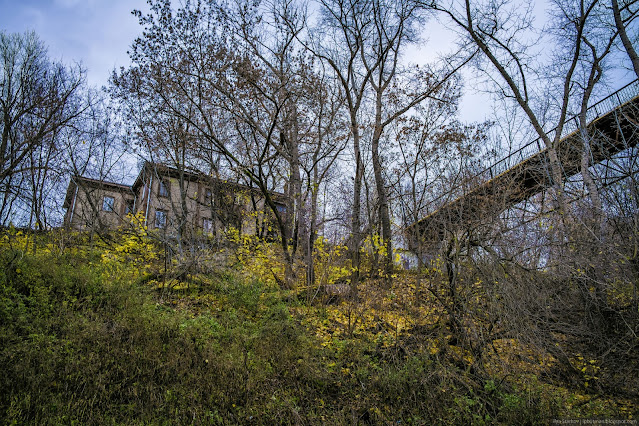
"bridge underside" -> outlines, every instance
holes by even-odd
[[[505,210],[552,186],[552,181],[547,150],[543,150],[496,176],[478,185],[463,195],[445,204],[407,229],[409,239],[414,241],[416,237],[423,241],[441,241],[448,232],[454,232],[463,226],[474,223],[488,223]],[[591,165],[599,163],[612,157],[622,151],[635,146],[639,138],[639,96],[591,122],[588,126],[588,134],[591,140]],[[581,159],[583,148],[582,139],[578,132],[573,132],[562,139],[557,150],[563,168],[564,180],[581,172]]]

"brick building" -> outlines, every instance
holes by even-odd
[[[264,236],[271,215],[263,213],[267,210],[261,191],[238,183],[229,182],[195,173],[185,172],[160,164],[146,162],[131,186],[81,177],[71,178],[63,207],[67,209],[64,220],[65,227],[76,230],[101,229],[113,229],[129,223],[128,214],[137,214],[143,217],[143,225],[156,232],[176,233],[181,224],[182,232],[211,234],[216,235],[232,226],[245,234],[257,232]],[[271,196],[279,211],[285,211],[286,199],[283,193],[271,192]]]

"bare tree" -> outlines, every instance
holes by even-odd
[[[627,32],[627,29],[631,27],[632,22],[637,18],[639,11],[636,0],[624,1],[621,9],[619,6],[618,0],[612,0],[611,2],[612,10],[615,26],[627,54],[631,61],[633,69],[637,77],[639,77],[639,57],[633,44],[633,42]],[[621,16],[623,12],[624,17]]]
[[[291,30],[278,23],[283,14],[289,22],[305,24],[289,2],[271,4],[273,9],[264,15],[264,10],[242,1],[224,9],[213,2],[202,4],[186,3],[174,10],[169,1],[151,1],[151,14],[136,13],[145,29],[145,35],[137,40],[131,55],[136,66],[113,79],[122,96],[132,95],[131,105],[141,109],[129,108],[135,114],[146,109],[148,102],[154,103],[163,115],[156,117],[161,121],[169,119],[178,121],[190,138],[209,152],[217,152],[238,173],[261,192],[267,207],[272,211],[280,235],[288,286],[294,278],[293,266],[299,220],[301,216],[300,133],[301,114],[297,106],[301,92],[300,77],[306,68],[305,57],[297,55],[294,43],[298,29]],[[281,167],[281,158],[287,163],[289,173],[285,187],[291,196],[286,212],[279,210],[271,194],[274,186],[272,167]]]
[[[327,63],[334,73],[342,89],[348,114],[355,167],[353,190],[351,220],[351,234],[349,240],[352,264],[351,284],[350,291],[352,297],[356,298],[360,272],[361,214],[361,201],[363,170],[361,154],[361,110],[371,75],[370,70],[364,70],[360,61],[364,47],[363,43],[372,25],[370,17],[370,0],[324,0],[320,2],[322,17],[321,23],[323,30],[317,29],[311,32],[311,40],[306,46],[316,56]]]
[[[5,195],[0,201],[0,212],[5,225],[19,193],[31,190],[34,196],[24,201],[30,206],[29,215],[34,226],[41,229],[46,228],[47,222],[42,203],[42,191],[51,162],[57,148],[57,138],[62,128],[80,115],[85,108],[78,95],[84,82],[84,72],[79,66],[67,67],[60,63],[52,62],[48,59],[45,46],[34,33],[12,34],[0,32],[0,108],[2,115],[0,119],[0,186]]]
[[[314,88],[309,91],[309,107],[313,119],[311,128],[312,138],[310,145],[310,149],[302,166],[306,175],[307,189],[306,199],[310,198],[308,232],[308,242],[306,250],[307,286],[315,286],[314,246],[318,233],[319,222],[318,201],[321,188],[326,182],[337,161],[339,156],[345,148],[348,139],[345,127],[346,120],[343,116],[344,99],[339,89],[339,83],[324,72],[320,74],[312,74],[309,86]]]
[[[439,192],[450,188],[450,183],[454,176],[450,171],[458,169],[464,158],[482,149],[487,139],[487,133],[490,123],[483,123],[479,125],[463,125],[458,120],[458,105],[461,94],[461,79],[458,75],[439,87],[432,95],[435,99],[429,99],[419,105],[415,109],[416,114],[397,121],[393,127],[398,155],[394,163],[392,192],[399,218],[407,232],[408,246],[417,256],[419,270],[424,266],[424,257],[428,243],[436,245],[433,241],[424,241],[420,236],[419,226],[413,226],[439,206],[447,198],[437,199]]]
[[[569,44],[555,58],[561,61],[554,65],[562,67],[561,72],[557,69],[552,73],[557,76],[559,93],[557,100],[557,111],[554,115],[554,132],[547,133],[544,124],[547,114],[541,109],[536,110],[535,102],[549,102],[545,99],[535,98],[535,89],[533,81],[536,77],[530,55],[539,36],[530,32],[532,26],[530,9],[523,7],[524,12],[520,14],[514,12],[511,2],[502,2],[498,4],[472,4],[467,0],[459,8],[454,4],[434,6],[443,13],[468,37],[468,42],[478,47],[498,75],[489,77],[497,86],[498,93],[515,100],[525,113],[531,125],[545,145],[550,163],[551,174],[559,206],[564,212],[567,207],[563,193],[563,184],[564,180],[561,163],[557,151],[569,114],[569,109],[574,89],[573,78],[582,58],[584,43],[583,37],[586,25],[597,4],[598,0],[587,2],[581,1],[577,8],[579,12],[574,18],[574,36]],[[570,54],[564,60],[567,49]],[[540,94],[544,96],[550,92]]]

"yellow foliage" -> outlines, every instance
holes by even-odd
[[[347,247],[343,245],[333,245],[328,243],[324,237],[320,236],[315,240],[314,250],[314,263],[316,276],[320,284],[326,284],[331,285],[341,279],[349,278],[351,272],[350,261],[342,258],[347,251]]]
[[[277,287],[278,281],[283,281],[284,277],[284,265],[282,261],[282,257],[278,250],[277,245],[268,242],[253,235],[240,234],[239,230],[231,226],[227,231],[226,236],[228,240],[236,245],[235,253],[236,261],[236,267],[242,276],[248,279],[256,279],[261,281],[271,287]]]
[[[401,275],[394,283],[390,291],[384,290],[377,282],[370,280],[361,284],[359,290],[363,297],[357,302],[346,300],[338,304],[322,307],[320,313],[314,313],[302,308],[291,309],[295,315],[300,317],[301,322],[320,340],[322,346],[333,346],[341,340],[355,336],[374,342],[381,348],[393,348],[403,339],[412,332],[413,327],[436,324],[441,315],[441,309],[430,303],[416,304],[415,285],[410,275]],[[434,342],[424,342],[428,346],[416,350],[436,354],[439,350]]]
[[[581,354],[577,354],[577,356],[572,359],[571,358],[571,362],[576,369],[581,372],[584,382],[583,380],[584,387],[590,386],[592,382],[598,380],[598,373],[600,369],[599,361],[595,359],[586,360]]]
[[[122,239],[112,246],[107,246],[103,251],[101,257],[101,262],[105,269],[105,273],[110,277],[121,276],[126,273],[132,278],[147,274],[153,269],[154,262],[159,258],[155,247],[147,236],[147,228],[143,226],[144,216],[144,212],[140,212],[136,215],[128,214],[129,225],[121,228]]]

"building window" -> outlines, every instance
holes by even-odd
[[[125,215],[128,214],[134,214],[134,200],[128,199],[126,200],[125,201]]]
[[[159,229],[164,229],[166,228],[167,220],[167,212],[163,210],[157,210],[155,213],[155,227]]]
[[[104,211],[111,212],[114,210],[114,206],[115,200],[113,197],[109,196],[105,196],[103,197],[103,201],[102,210]]]
[[[282,214],[286,214],[287,210],[286,206],[282,204],[276,203],[275,205],[278,212],[278,213]]]
[[[205,201],[204,199],[205,204],[210,205],[212,202],[212,193],[211,189],[206,189],[205,194]]]
[[[160,179],[159,184],[158,195],[162,197],[169,197],[169,184],[167,181],[161,180]]]
[[[204,218],[202,221],[202,225],[203,231],[204,233],[209,234],[213,232],[213,224],[212,220],[208,218]]]

